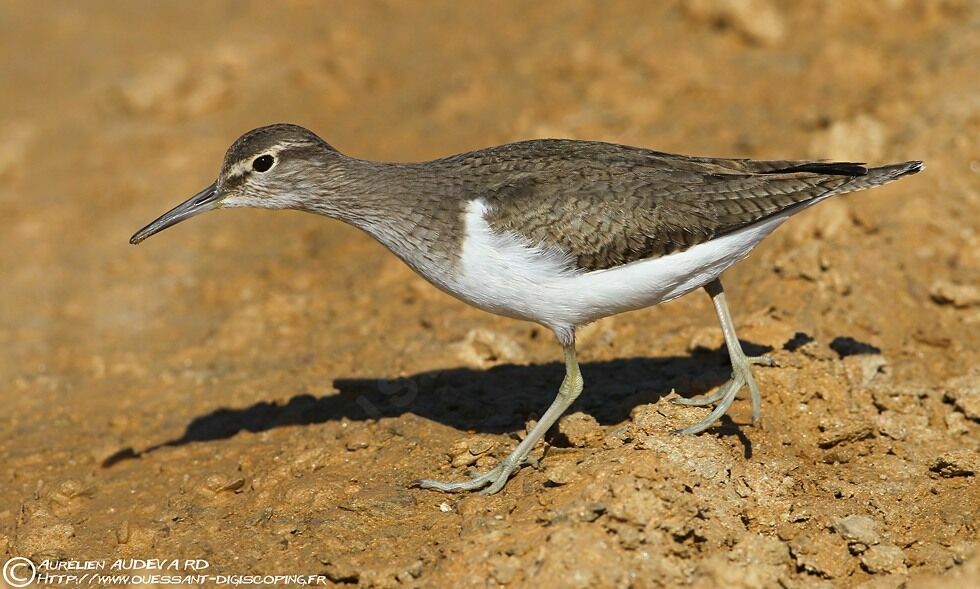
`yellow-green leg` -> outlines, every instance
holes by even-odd
[[[703,398],[689,399],[680,398],[674,399],[674,403],[691,406],[703,406],[718,402],[717,406],[704,420],[686,428],[673,432],[679,434],[695,434],[707,429],[729,410],[739,390],[744,386],[748,387],[752,403],[752,424],[758,423],[761,410],[761,395],[752,372],[751,365],[756,364],[774,366],[773,360],[767,356],[750,357],[745,355],[738,340],[728,307],[723,287],[718,278],[704,287],[712,299],[724,335],[732,366],[732,378],[714,393]]]
[[[447,492],[456,491],[470,491],[483,488],[481,494],[493,494],[501,490],[515,470],[523,465],[529,453],[550,428],[577,398],[583,389],[583,381],[576,358],[574,341],[564,346],[565,375],[556,397],[545,413],[517,448],[496,467],[488,472],[474,476],[471,480],[458,482],[443,482],[432,480],[418,480],[413,485],[427,489],[433,489]]]

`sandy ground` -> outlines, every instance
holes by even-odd
[[[691,2],[549,3],[266,2],[6,3],[0,8],[0,347],[0,560],[204,559],[212,575],[320,574],[328,585],[376,587],[959,587],[980,586],[977,546],[980,392],[980,5],[969,1],[800,2],[696,0]],[[587,390],[566,419],[499,496],[447,495],[407,487],[417,477],[456,479],[500,461],[547,406],[561,378],[558,346],[545,329],[474,310],[429,286],[368,237],[340,223],[295,212],[221,211],[172,229],[137,248],[125,243],[135,229],[213,180],[226,145],[244,130],[279,120],[304,124],[347,153],[374,159],[417,160],[518,139],[552,136],[601,139],[684,153],[768,158],[819,157],[881,162],[924,159],[927,172],[885,188],[837,198],[795,218],[725,277],[739,333],[751,350],[770,348],[780,367],[756,371],[764,394],[763,422],[750,428],[748,403],[740,402],[722,426],[694,438],[668,435],[705,414],[666,401],[711,390],[728,378],[727,358],[708,298],[699,292],[666,305],[601,321],[579,335]]]

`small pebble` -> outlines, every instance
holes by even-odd
[[[944,478],[961,477],[973,477],[980,468],[980,455],[976,451],[964,448],[949,451],[936,459],[930,469]]]
[[[490,451],[495,446],[492,440],[485,438],[481,438],[471,442],[468,446],[468,450],[472,455],[476,456],[484,454]]]
[[[891,573],[903,573],[907,571],[904,554],[900,548],[894,545],[888,544],[884,545],[872,546],[862,555],[861,560],[862,567],[870,573],[874,574]]]
[[[818,440],[819,448],[828,449],[843,444],[856,442],[873,436],[874,432],[872,425],[862,420],[850,419],[846,421],[834,418],[828,418],[820,422],[819,427],[822,432]]]
[[[355,451],[367,448],[371,445],[372,439],[370,433],[360,428],[359,430],[353,431],[347,438],[345,442],[345,448],[349,451]]]
[[[980,421],[980,368],[975,368],[967,374],[947,380],[944,384],[944,400],[951,403],[968,418],[974,421]]]
[[[476,368],[485,368],[504,363],[523,363],[526,359],[526,354],[523,348],[516,340],[505,334],[485,329],[472,329],[466,335],[462,341],[454,345],[457,357],[467,365]]]
[[[956,412],[951,412],[945,416],[944,420],[948,433],[955,435],[962,435],[969,432],[968,422],[962,413]]]
[[[261,524],[267,521],[272,517],[273,511],[271,507],[262,507],[246,520],[246,525],[249,527],[253,527]]]
[[[130,538],[130,523],[124,520],[120,526],[116,528],[115,533],[117,543],[122,545],[128,543]]]
[[[580,448],[600,444],[604,435],[604,430],[598,422],[593,416],[580,412],[577,412],[564,416],[558,421],[558,430],[560,434],[564,436],[570,445]]]
[[[482,457],[493,449],[495,445],[492,440],[485,438],[467,438],[459,440],[450,448],[449,453],[452,466],[458,468],[473,465]]]
[[[559,486],[567,484],[575,478],[576,472],[576,468],[574,464],[570,464],[566,462],[560,462],[550,466],[545,471],[545,475],[548,481],[553,484]]]
[[[692,0],[681,4],[689,18],[698,22],[713,23],[724,23],[750,43],[771,46],[778,45],[786,36],[786,25],[778,3],[772,3],[768,0]]]
[[[833,521],[830,527],[849,543],[852,552],[861,552],[869,546],[877,545],[880,541],[880,536],[877,530],[877,525],[875,521],[869,517],[861,515],[850,515]]]
[[[961,285],[946,281],[938,281],[932,285],[930,292],[930,296],[935,303],[945,305],[951,305],[955,308],[960,309],[980,305],[980,288],[974,285],[969,285],[965,284]]]
[[[242,489],[246,483],[244,477],[230,477],[221,473],[216,473],[208,476],[204,483],[204,488],[215,494],[232,491],[236,491]]]

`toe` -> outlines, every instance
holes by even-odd
[[[705,401],[703,397],[701,398],[690,398],[678,397],[671,399],[671,402],[678,405],[689,406],[703,406],[711,403]]]
[[[489,486],[480,491],[480,495],[492,495],[498,492],[503,489],[509,478],[509,473],[508,473],[502,475]]]
[[[422,479],[413,482],[410,486],[424,489],[441,491],[442,492],[466,491],[478,489],[486,485],[486,482],[481,482],[476,480],[463,482],[446,482]]]

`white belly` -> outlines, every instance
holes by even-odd
[[[497,234],[490,229],[484,217],[486,206],[481,200],[471,202],[465,217],[466,236],[463,243],[460,272],[444,285],[452,294],[477,307],[501,315],[538,322],[562,334],[570,334],[574,328],[606,316],[650,306],[679,297],[710,282],[733,264],[743,258],[765,237],[793,213],[786,212],[732,233],[692,247],[684,251],[653,259],[636,261],[616,268],[587,272],[575,269],[572,257],[562,250],[538,244],[528,244],[515,234]]]

